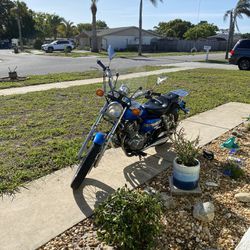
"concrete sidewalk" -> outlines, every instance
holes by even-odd
[[[133,73],[129,74],[121,75],[118,80],[123,80],[154,75],[159,75],[161,74],[175,72],[187,70],[199,68],[208,68],[221,69],[234,70],[238,68],[234,66],[236,65],[218,64],[207,63],[193,62],[186,62],[182,63],[177,63],[161,65],[162,66],[173,66],[177,68],[164,69],[153,71]],[[96,79],[91,79],[71,81],[53,83],[29,86],[14,88],[4,89],[0,90],[0,96],[5,95],[3,96],[18,94],[25,94],[31,92],[44,91],[52,89],[56,89],[67,88],[71,87],[98,83],[102,83],[102,78],[94,78]]]
[[[29,86],[14,88],[4,89],[0,90],[0,96],[2,95],[6,96],[8,95],[21,94],[25,94],[31,92],[44,91],[52,89],[56,89],[69,88],[69,87],[85,85],[98,83],[102,83],[103,79],[104,78],[93,78],[95,79],[90,79],[71,81],[60,82],[54,83],[37,85]],[[184,67],[172,68],[168,69],[164,69],[153,71],[134,73],[122,75],[119,78],[119,80],[123,80],[141,77],[144,77],[154,75],[159,75],[164,73],[168,73],[181,71],[186,70],[193,69],[196,67],[190,67],[186,66]]]
[[[67,168],[51,174],[29,184],[13,197],[4,196],[0,203],[1,212],[0,217],[0,250],[18,250],[35,249],[79,222],[93,213],[93,208],[109,194],[125,184],[134,188],[150,179],[165,169],[171,166],[174,155],[167,146],[152,148],[147,151],[148,155],[141,163],[137,157],[127,158],[120,149],[111,149],[107,151],[102,159],[98,168],[93,169],[78,191],[72,192],[70,184],[75,168]],[[201,138],[200,146],[202,146],[241,123],[250,113],[250,104],[229,103],[214,109],[189,118],[182,122],[180,126],[184,127],[188,137],[193,137],[199,134]]]
[[[240,242],[235,249],[236,250],[249,250],[250,248],[250,226],[247,231],[244,235]]]

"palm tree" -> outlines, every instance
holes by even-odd
[[[139,15],[139,42],[138,55],[141,56],[142,54],[142,16],[143,4],[143,0],[140,0]],[[157,0],[150,0],[150,1],[155,7],[157,4]],[[163,0],[158,0],[161,2],[163,2]]]
[[[91,9],[90,7],[92,14],[92,36],[91,51],[94,52],[98,52],[97,34],[96,27],[96,18],[97,8],[96,4],[98,0],[91,0],[92,4],[91,5]]]
[[[61,34],[62,32],[63,34],[66,38],[71,38],[75,33],[76,35],[76,29],[77,29],[73,22],[65,20],[64,18],[61,24],[61,27],[59,26],[58,30],[61,30]]]
[[[235,8],[227,11],[226,12],[224,16],[224,22],[230,15],[229,37],[228,35],[228,38],[226,54],[225,58],[228,59],[228,53],[230,49],[231,49],[233,44],[233,40],[235,29],[235,27],[239,30],[237,23],[237,18],[243,19],[243,15],[245,15],[248,17],[250,17],[250,0],[238,0],[237,4],[236,4]]]
[[[57,38],[58,30],[57,30],[59,25],[62,23],[63,20],[64,19],[59,16],[54,14],[55,15],[49,15],[48,22],[51,29],[52,34],[54,38],[55,41]]]

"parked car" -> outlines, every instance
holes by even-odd
[[[48,53],[52,53],[54,51],[64,51],[66,48],[67,52],[71,52],[75,47],[72,41],[68,40],[56,40],[58,41],[54,41],[51,43],[47,44],[43,44],[41,47],[41,49]]]
[[[250,39],[241,39],[243,40],[239,40],[234,47],[230,52],[229,63],[232,64],[238,65],[239,69],[242,70],[250,70]]]
[[[11,48],[11,44],[9,40],[5,39],[7,40],[0,40],[0,49],[10,49]]]

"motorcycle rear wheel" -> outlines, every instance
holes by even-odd
[[[102,147],[102,145],[99,145],[94,143],[91,147],[89,151],[86,156],[87,157],[84,157],[80,163],[76,172],[71,183],[71,188],[74,190],[78,189],[84,180],[86,176],[93,166],[97,159]]]

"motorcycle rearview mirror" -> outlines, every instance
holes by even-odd
[[[157,78],[157,80],[156,85],[160,85],[168,79],[169,78],[164,76],[162,77],[163,76]]]
[[[109,45],[108,50],[108,54],[110,62],[115,56],[115,52],[111,45]]]

